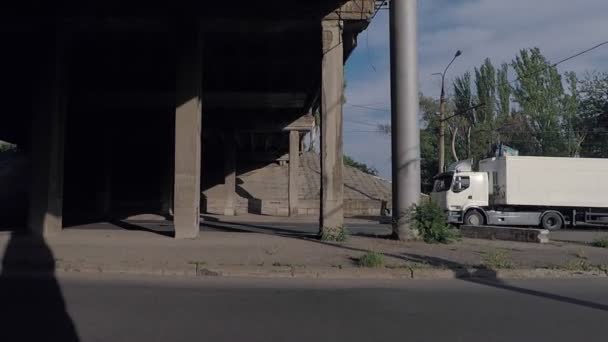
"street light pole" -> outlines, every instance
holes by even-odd
[[[445,168],[445,119],[446,105],[445,82],[445,77],[448,70],[453,63],[462,53],[460,50],[458,50],[449,64],[448,64],[443,73],[440,74],[442,78],[441,88],[440,105],[440,115],[439,130],[438,153],[439,153],[438,160],[438,173],[444,172]]]

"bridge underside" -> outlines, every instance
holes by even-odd
[[[5,9],[0,27],[4,53],[0,55],[2,108],[0,130],[0,139],[16,144],[27,157],[30,166],[29,199],[22,216],[31,231],[42,234],[57,233],[62,227],[103,218],[123,218],[143,213],[163,214],[174,217],[177,237],[194,237],[198,232],[201,192],[217,184],[227,184],[225,214],[234,215],[235,175],[281,159],[297,165],[302,136],[313,128],[313,112],[320,112],[322,131],[322,171],[321,227],[340,227],[342,223],[342,138],[343,64],[356,45],[358,34],[366,28],[375,11],[375,1],[281,1],[216,2],[174,1],[156,5],[104,1],[83,8],[78,2],[64,1],[44,9],[43,5]],[[297,174],[290,172],[290,211],[297,213]]]

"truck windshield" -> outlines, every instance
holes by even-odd
[[[453,176],[451,175],[443,175],[445,176],[440,176],[436,178],[435,179],[434,187],[433,191],[436,192],[443,192],[447,191],[451,188],[452,184]]]

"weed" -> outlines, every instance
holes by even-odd
[[[203,261],[190,261],[187,263],[191,265],[202,266],[207,265],[207,263]]]
[[[491,250],[486,252],[482,262],[484,266],[490,269],[508,269],[513,268],[513,264],[509,259],[509,255],[507,251],[503,250]]]
[[[608,248],[608,237],[605,237],[594,240],[591,244],[592,246],[602,248]]]
[[[438,204],[432,201],[424,201],[419,205],[414,205],[410,211],[407,218],[411,225],[417,231],[419,236],[427,243],[435,243],[448,244],[457,240],[459,236],[458,231],[453,227],[447,223],[447,220],[443,211]]]
[[[345,242],[348,238],[349,235],[347,230],[343,227],[337,227],[335,228],[323,228],[323,232],[321,238],[322,241],[335,242]]]
[[[370,251],[365,254],[358,259],[357,262],[358,266],[362,267],[373,268],[378,268],[383,266],[384,264],[384,255],[380,253],[374,251]]]
[[[272,247],[268,249],[263,249],[266,255],[272,255],[270,256],[277,254],[279,248],[275,246]]]
[[[595,268],[585,259],[581,258],[575,258],[577,259],[572,259],[567,262],[567,263],[563,265],[563,268],[569,271],[591,271]]]
[[[585,259],[586,261],[587,257],[588,256],[586,256],[584,251],[582,249],[578,249],[580,250],[576,250],[578,251],[574,253],[575,257],[579,259]]]

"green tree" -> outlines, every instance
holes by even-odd
[[[580,113],[582,125],[585,127],[586,139],[581,145],[581,154],[586,157],[593,157],[604,158],[608,157],[608,73],[592,73],[587,75],[580,83],[579,88]]]
[[[343,156],[344,164],[345,166],[349,166],[357,169],[367,174],[373,175],[374,176],[378,176],[378,170],[373,167],[368,166],[367,164],[355,161],[354,159],[346,155]]]
[[[475,68],[475,82],[478,101],[484,105],[477,110],[477,116],[481,123],[488,123],[493,121],[495,117],[496,89],[496,70],[489,58],[484,61],[484,62],[480,68]]]
[[[529,134],[527,145],[531,148],[527,152],[531,154],[551,156],[557,156],[564,155],[565,148],[562,124],[565,95],[561,76],[557,70],[542,54],[538,48],[526,50],[521,50],[519,54],[511,64],[515,71],[518,78],[513,90],[514,99],[519,107],[519,112],[528,129],[528,133],[517,138],[523,140]],[[519,141],[521,146],[527,142]]]
[[[498,113],[501,118],[505,118],[510,116],[511,112],[511,101],[512,89],[509,83],[508,78],[508,64],[503,63],[501,67],[497,72],[497,97]]]
[[[471,76],[470,72],[466,72],[463,76],[456,78],[454,82],[454,101],[455,113],[461,114],[453,117],[449,124],[452,135],[452,152],[455,159],[457,155],[466,155],[466,158],[472,158],[472,145],[471,137],[472,131],[476,124],[476,119],[475,112],[472,110],[474,99],[471,87]],[[463,143],[458,144],[457,132],[462,132],[463,139],[460,139]]]
[[[566,139],[566,143],[568,156],[573,157],[580,156],[581,147],[587,136],[588,123],[584,116],[580,112],[581,101],[578,86],[579,82],[576,73],[572,72],[567,72],[565,75],[568,87],[568,94],[565,94],[563,102],[563,128]]]

